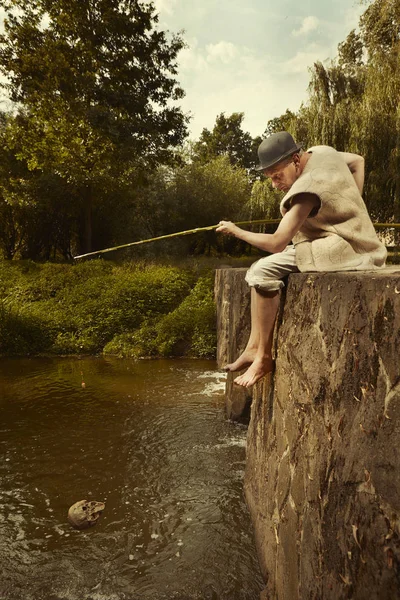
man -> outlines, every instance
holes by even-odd
[[[224,367],[229,371],[237,371],[249,367],[245,373],[235,379],[235,383],[248,388],[273,369],[272,339],[275,320],[279,305],[279,292],[283,285],[282,278],[293,272],[311,272],[351,270],[374,270],[385,266],[386,248],[379,240],[361,196],[364,182],[364,158],[355,154],[339,152],[329,146],[315,146],[304,152],[288,132],[278,132],[265,139],[258,148],[260,164],[257,168],[272,180],[272,186],[287,193],[279,206],[283,217],[274,234],[253,233],[240,228],[229,221],[221,221],[216,231],[230,234],[272,254],[254,263],[246,274],[246,280],[251,288],[251,333],[245,350],[235,362]]]

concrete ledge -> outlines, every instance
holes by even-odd
[[[284,306],[277,326],[276,347],[276,371],[272,381],[266,378],[254,387],[248,436],[245,492],[254,525],[259,558],[266,585],[263,596],[272,600],[339,600],[347,598],[377,600],[400,598],[400,266],[374,272],[295,274],[290,276]],[[236,335],[233,327],[235,308],[244,306],[242,284],[243,270],[228,270],[219,273],[219,282],[230,286],[225,314],[230,313],[229,335],[232,345],[225,341],[225,352],[233,354],[248,332],[243,313]]]

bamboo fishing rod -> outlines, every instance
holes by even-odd
[[[204,231],[210,231],[219,227],[219,224],[205,227],[202,227],[170,234],[133,242],[88,253],[80,255],[74,256],[74,259],[86,258],[87,257],[94,256],[129,247],[170,238],[192,234]],[[233,223],[238,226],[256,224],[276,224],[280,223],[281,219],[264,219],[260,220],[244,221]],[[374,223],[374,228],[400,228],[400,223]]]
[[[218,225],[212,225],[174,233],[129,243],[97,251],[75,256],[74,259],[84,258],[90,256],[101,254],[112,251],[137,245],[160,240],[197,233],[203,231],[210,231],[215,229],[220,226]],[[273,220],[259,220],[236,222],[235,225],[264,224],[278,224],[281,219],[275,219]]]

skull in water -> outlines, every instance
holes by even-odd
[[[77,529],[85,529],[94,526],[97,522],[101,514],[105,507],[105,503],[94,501],[82,500],[77,502],[69,508],[68,515],[68,520],[73,527]]]

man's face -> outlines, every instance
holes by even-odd
[[[265,176],[271,179],[272,186],[282,191],[287,192],[299,176],[296,166],[298,159],[298,154],[296,157],[292,157],[283,161],[272,167],[263,171]]]

